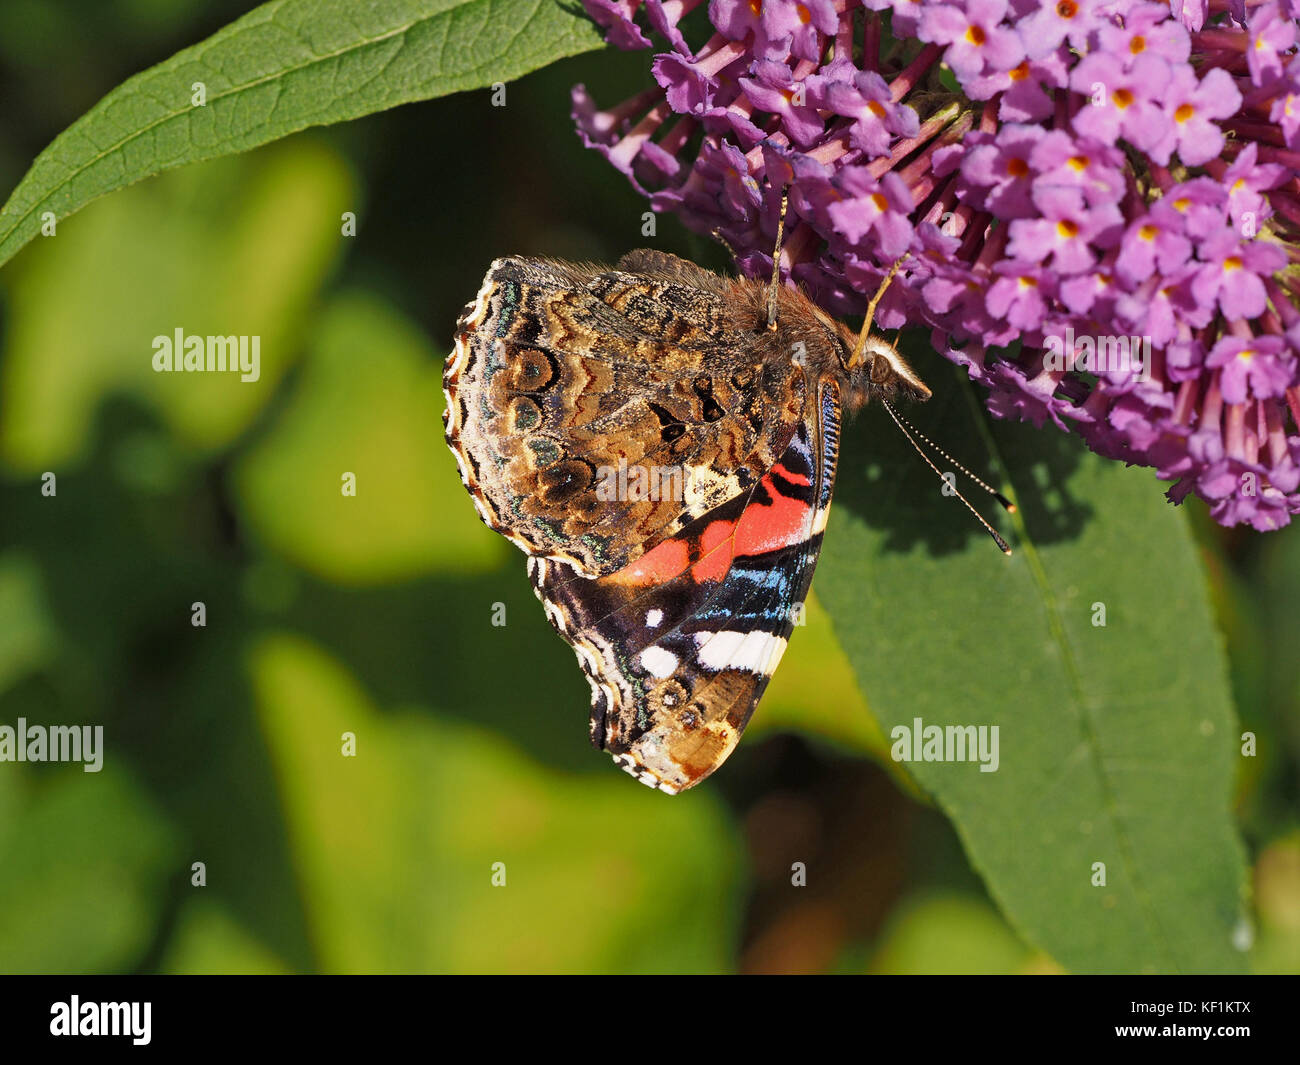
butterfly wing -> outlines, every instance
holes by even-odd
[[[835,383],[825,382],[782,456],[751,489],[717,507],[618,572],[598,579],[585,578],[563,561],[531,558],[530,575],[551,623],[573,647],[592,688],[591,732],[593,744],[610,752],[617,763],[645,783],[673,794],[692,786],[713,772],[731,753],[781,657],[812,579],[829,507],[838,451],[840,399]]]
[[[459,318],[455,348],[444,371],[446,437],[482,520],[530,554],[563,561],[588,578],[614,573],[717,507],[751,489],[788,446],[806,399],[804,377],[788,358],[765,358],[753,330],[761,310],[761,288],[722,278],[663,252],[631,252],[615,270],[538,259],[504,258],[492,263],[478,296]]]

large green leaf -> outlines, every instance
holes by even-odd
[[[578,5],[549,0],[379,0],[361,5],[353,0],[280,0],[261,6],[204,41],[123,83],[56,139],[37,159],[0,213],[0,265],[40,232],[46,212],[61,220],[97,197],[172,167],[251,149],[308,127],[344,121],[406,103],[507,81],[559,59],[600,46],[600,33]],[[196,107],[196,83],[203,83],[204,103]],[[448,143],[448,163],[460,164]]]
[[[1214,628],[1200,561],[1183,517],[1164,502],[1150,473],[1100,459],[1055,429],[987,421],[962,374],[931,356],[936,396],[916,417],[926,432],[966,455],[991,449],[1001,482],[1012,486],[1022,510],[1011,527],[1016,554],[1006,559],[912,452],[881,411],[869,411],[845,435],[836,497],[817,588],[885,733],[913,724],[999,726],[1000,766],[991,773],[970,762],[912,761],[908,768],[951,818],[992,893],[1020,933],[1074,971],[1240,971],[1245,867],[1229,808],[1238,743],[1221,642]],[[1105,886],[1094,886],[1095,863],[1105,863]]]

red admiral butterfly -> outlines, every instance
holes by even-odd
[[[446,437],[482,521],[528,553],[530,577],[552,625],[573,648],[592,688],[591,741],[644,783],[674,794],[703,780],[730,755],[783,653],[816,566],[833,489],[842,413],[894,398],[927,399],[931,393],[890,343],[870,334],[871,316],[893,272],[873,299],[860,336],[826,315],[802,293],[779,285],[722,277],[670,254],[638,249],[610,268],[544,259],[504,258],[492,262],[476,299],[464,309],[444,375]]]

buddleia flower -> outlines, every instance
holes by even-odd
[[[698,2],[583,0],[620,48],[645,48],[664,41],[649,70],[654,86],[625,103],[602,109],[577,85],[572,98],[578,131],[662,211],[676,212],[690,229],[726,240],[747,276],[768,276],[781,189],[790,190],[782,272],[834,313],[858,313],[896,259],[902,264],[877,314],[882,327],[928,326],[935,346],[986,388],[992,413],[1076,432],[1100,455],[1153,468],[1175,502],[1196,493],[1220,523],[1275,530],[1300,511],[1300,180],[1300,60],[1297,56],[1299,0],[1121,3],[1114,0],[711,0],[706,11],[714,32],[692,46],[681,24]]]

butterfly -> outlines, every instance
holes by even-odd
[[[612,267],[512,256],[492,262],[476,298],[462,313],[444,375],[446,439],[481,520],[527,552],[530,579],[552,626],[571,645],[591,686],[590,740],[645,784],[676,794],[704,780],[731,754],[782,656],[814,576],[832,496],[842,418],[872,400],[926,400],[931,392],[892,345],[869,331],[878,291],[859,335],[826,314],[801,292],[779,284],[724,277],[666,252],[644,249],[628,253]]]

